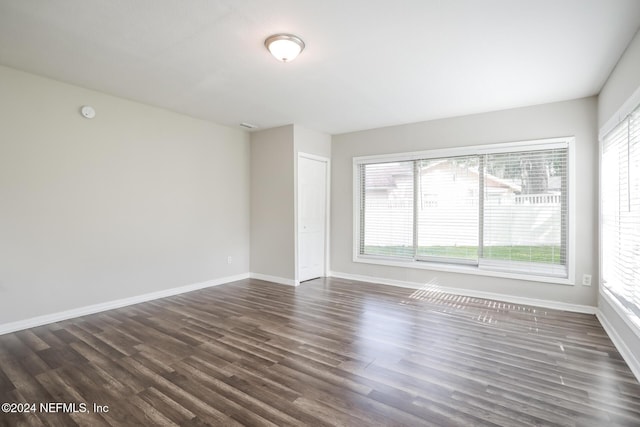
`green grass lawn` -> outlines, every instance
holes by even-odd
[[[484,250],[483,258],[499,260],[526,261],[555,264],[561,263],[559,246],[486,246]],[[478,248],[473,246],[436,246],[424,247],[418,247],[418,256],[436,256],[453,258],[474,259],[478,259]],[[363,254],[373,255],[413,257],[413,247],[393,246],[366,246]]]

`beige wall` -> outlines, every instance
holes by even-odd
[[[330,135],[312,130],[298,125],[288,125],[251,133],[251,273],[256,277],[292,285],[297,283],[296,195],[297,157],[300,152],[329,158],[331,154],[331,139]]]
[[[294,125],[280,127],[251,133],[251,257],[250,268],[251,273],[294,282],[295,276],[294,213]]]
[[[201,282],[246,273],[249,268],[249,143],[248,133],[6,68],[0,67],[0,255],[0,324]],[[81,117],[79,107],[88,103],[96,109],[97,115],[92,121]],[[227,256],[233,256],[233,264],[227,264]]]
[[[598,126],[602,127],[607,121],[611,119],[633,93],[640,88],[640,30],[629,45],[603,87],[598,97]]]
[[[597,254],[597,173],[596,99],[592,97],[583,99],[476,115],[397,126],[338,135],[332,137],[332,150],[331,271],[404,282],[437,284],[441,286],[582,305],[596,306],[597,287],[570,286],[464,274],[356,263],[352,262],[353,230],[352,158],[357,156],[418,151],[431,149],[567,136],[576,136],[576,169],[577,185],[576,198],[577,220],[576,227],[577,247],[575,271],[578,282],[584,273],[598,277]]]
[[[294,149],[296,153],[303,152],[301,153],[311,154],[323,157],[330,158],[331,154],[331,135],[309,129],[299,125],[294,125]]]

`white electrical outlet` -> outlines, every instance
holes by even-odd
[[[588,274],[583,274],[582,283],[582,285],[587,286],[591,286],[592,276]]]
[[[228,264],[232,264],[233,260],[232,256],[228,256],[227,258],[227,262]]]

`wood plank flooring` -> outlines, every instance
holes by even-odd
[[[294,288],[256,280],[246,280],[0,336],[0,402],[37,404],[37,410],[21,414],[0,414],[1,425],[65,426],[198,425],[427,426],[640,426],[640,386],[594,316],[444,294],[432,289],[414,290],[336,279],[317,279]],[[59,405],[40,407],[40,403],[76,404],[76,408]],[[94,412],[94,403],[104,410]]]

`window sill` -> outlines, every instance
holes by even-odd
[[[482,269],[475,265],[449,264],[422,261],[408,260],[404,261],[372,256],[354,256],[353,262],[387,266],[399,267],[426,270],[449,272],[474,275],[504,278],[522,280],[572,286],[576,284],[572,277],[565,278],[519,273],[508,272]]]

